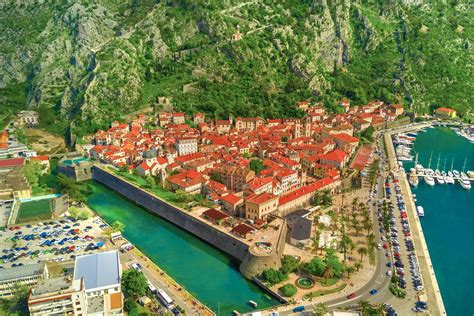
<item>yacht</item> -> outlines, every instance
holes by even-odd
[[[445,184],[444,177],[443,177],[438,169],[437,168],[434,174],[434,176],[439,184]]]
[[[415,186],[417,186],[419,182],[418,175],[417,177],[416,171],[413,167],[412,169],[411,167],[409,177],[408,182],[409,180],[410,185]]]
[[[466,178],[459,178],[458,181],[461,186],[465,189],[471,189],[471,185],[470,181]]]
[[[452,171],[452,172],[455,178],[459,178],[460,176],[460,175],[459,171],[455,170]]]
[[[468,177],[466,173],[462,171],[460,174],[461,176],[461,178],[466,179],[468,179]]]
[[[416,164],[415,168],[417,172],[422,172],[424,171],[424,167],[420,164]]]
[[[424,210],[422,206],[417,206],[417,212],[419,217],[423,217],[424,215]]]
[[[455,184],[455,181],[451,172],[448,172],[448,174],[445,178],[445,182],[448,184]]]
[[[428,175],[433,176],[434,175],[434,171],[432,169],[428,168],[426,169],[425,170],[425,174]]]
[[[431,186],[434,186],[435,185],[435,181],[433,177],[431,175],[427,174],[424,177],[424,179],[426,183],[427,184]]]
[[[470,178],[474,178],[474,171],[468,171],[467,174]]]

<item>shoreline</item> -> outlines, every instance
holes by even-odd
[[[436,315],[446,315],[446,312],[437,280],[431,260],[428,248],[421,225],[416,213],[416,206],[414,202],[412,193],[404,170],[401,171],[398,165],[394,148],[391,136],[393,132],[389,131],[384,134],[384,139],[387,149],[390,169],[397,173],[402,193],[406,202],[408,218],[412,232],[412,239],[415,244],[415,252],[420,264],[420,269],[425,285],[425,293],[427,296],[429,301],[433,302],[437,309],[433,311],[433,307],[429,309]],[[406,131],[420,129],[417,127],[406,128]]]
[[[182,299],[186,306],[184,309],[194,310],[192,307],[192,303],[195,302],[195,306],[199,308],[194,312],[198,314],[203,313],[203,315],[216,315],[211,309],[186,290],[186,288],[181,285],[156,263],[152,260],[140,249],[133,243],[123,236],[122,235],[122,240],[133,245],[133,249],[122,253],[119,248],[108,240],[107,239],[107,244],[113,246],[110,248],[115,248],[119,251],[120,255],[128,255],[133,258],[138,262],[152,274],[155,273],[154,277],[160,281],[167,285],[167,290],[173,293],[173,295]],[[110,226],[110,224],[85,202],[86,207],[93,213],[93,215],[101,219],[105,223]],[[171,291],[170,285],[174,287]],[[142,261],[146,262],[145,265]],[[187,304],[191,303],[191,305]]]

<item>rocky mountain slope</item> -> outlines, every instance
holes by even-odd
[[[222,118],[230,115],[258,115],[270,117],[299,114],[294,105],[297,101],[307,98],[323,101],[331,110],[338,111],[336,101],[345,96],[356,105],[374,99],[404,103],[407,109],[425,113],[435,106],[444,105],[455,108],[463,114],[472,110],[473,68],[472,43],[474,12],[468,1],[391,0],[387,1],[267,0],[238,1],[234,0],[95,0],[34,0],[10,0],[0,6],[0,120],[6,121],[11,114],[26,108],[36,109],[40,113],[43,126],[57,133],[68,131],[81,135],[102,127],[122,115],[155,104],[158,97],[169,97],[176,108],[190,112],[200,110]]]

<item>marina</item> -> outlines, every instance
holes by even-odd
[[[410,147],[415,153],[413,161],[404,161],[402,165],[407,175],[411,188],[413,200],[416,200],[416,213],[419,218],[418,222],[424,235],[443,300],[448,315],[472,315],[474,310],[470,302],[474,301],[474,295],[472,291],[474,277],[469,268],[474,260],[473,246],[470,233],[474,224],[474,217],[472,213],[472,205],[474,205],[474,194],[468,188],[473,180],[474,171],[463,171],[474,169],[474,145],[467,139],[453,132],[450,128],[444,127],[429,128],[424,133],[420,133]],[[435,180],[434,186],[426,183],[424,179],[427,172]],[[439,176],[443,177],[444,185],[436,180]],[[430,169],[434,161],[434,170]]]

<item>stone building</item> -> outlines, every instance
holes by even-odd
[[[9,298],[13,296],[17,290],[19,286],[25,286],[30,287],[34,285],[44,278],[48,278],[48,270],[45,262],[37,263],[2,269],[0,269],[0,298]]]
[[[17,127],[26,127],[30,128],[37,127],[39,124],[39,116],[37,112],[33,111],[20,111],[22,112],[18,113],[16,118],[14,122],[14,126]]]
[[[179,156],[182,156],[195,153],[198,151],[197,139],[193,138],[183,137],[182,138],[178,138],[176,141],[176,149],[177,151]]]
[[[76,180],[77,181],[83,181],[92,179],[93,165],[91,161],[84,158],[80,156],[74,156],[72,157],[67,157],[61,160],[58,165],[58,172]]]
[[[253,194],[245,198],[245,218],[253,220],[264,219],[267,215],[272,213],[276,211],[278,207],[278,197],[270,193],[265,192],[260,194]]]

